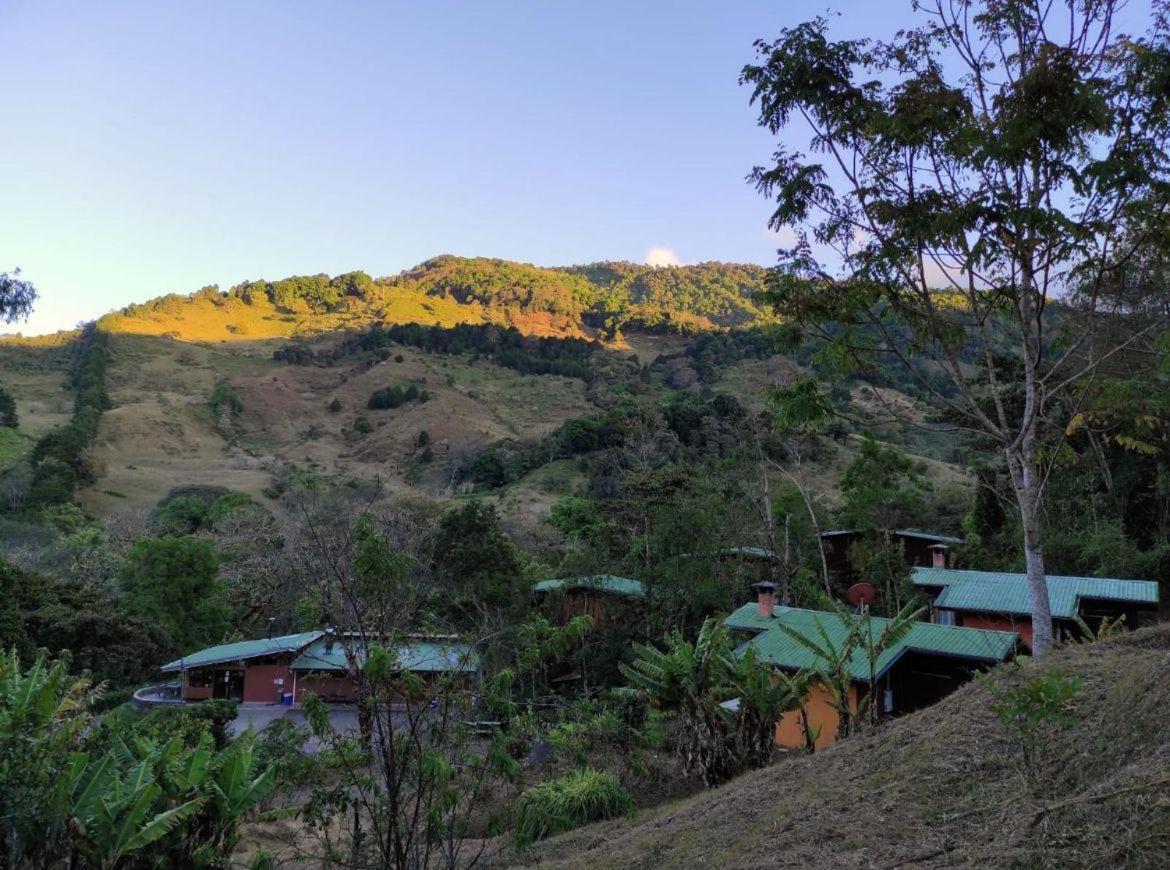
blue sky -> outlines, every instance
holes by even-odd
[[[440,253],[495,256],[551,265],[610,259],[642,260],[656,247],[668,248],[684,263],[713,259],[771,263],[778,243],[764,230],[769,207],[743,179],[753,164],[767,160],[773,142],[756,124],[737,73],[753,56],[751,41],[814,15],[821,8],[787,2],[330,2],[199,0],[195,2],[0,0],[0,99],[6,132],[0,140],[0,270],[20,266],[43,294],[32,320],[14,327],[28,333],[50,331],[165,292],[190,292],[205,284],[357,269],[388,275]],[[885,35],[910,20],[910,3],[837,2],[839,35]]]

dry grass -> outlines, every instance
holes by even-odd
[[[1165,867],[1170,847],[1170,737],[1164,725],[1170,698],[1170,625],[1161,625],[1110,641],[1062,650],[1043,662],[1027,664],[1023,673],[1059,665],[1084,676],[1084,686],[1076,703],[1082,720],[1053,736],[1044,759],[1043,787],[1037,792],[1025,784],[1016,753],[1004,729],[986,709],[987,689],[972,684],[934,707],[897,720],[876,735],[857,738],[811,757],[796,756],[710,792],[643,813],[636,822],[607,822],[567,834],[518,855],[501,842],[496,866],[592,867],[809,867],[860,868],[991,867]],[[998,678],[1017,679],[1010,668],[1000,668]]]

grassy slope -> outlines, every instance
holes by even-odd
[[[937,705],[893,722],[876,735],[855,739],[812,756],[794,756],[708,793],[645,812],[634,822],[601,823],[561,836],[516,857],[506,846],[495,864],[552,867],[845,867],[1165,867],[1170,842],[1170,734],[1163,725],[1170,700],[1170,625],[1161,625],[1097,644],[1060,650],[1042,664],[1082,675],[1085,683],[1075,705],[1081,721],[1054,734],[1044,757],[1044,786],[1038,795],[1025,787],[1014,745],[986,707],[989,691],[973,683]],[[998,668],[997,678],[1016,679],[1013,667]],[[1022,673],[1032,673],[1040,666],[1029,662]]]

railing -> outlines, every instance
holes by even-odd
[[[181,694],[181,683],[176,681],[148,686],[136,690],[132,696],[131,705],[138,712],[145,712],[150,709],[159,706],[179,706],[184,704]]]

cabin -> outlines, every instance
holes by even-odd
[[[611,575],[594,575],[581,577],[546,580],[535,583],[533,593],[538,602],[543,602],[555,595],[561,595],[559,619],[564,624],[577,615],[590,615],[599,626],[606,621],[607,610],[611,611],[616,607],[640,604],[645,598],[645,587],[640,581]]]
[[[953,548],[964,544],[963,540],[959,538],[911,530],[895,529],[883,533],[901,549],[905,563],[911,566],[948,568],[953,566]],[[854,562],[854,548],[865,539],[865,532],[853,528],[823,532],[820,537],[830,576],[842,586],[850,586],[856,579],[857,572]]]
[[[217,698],[253,703],[289,704],[300,703],[309,691],[331,702],[349,702],[355,699],[355,688],[348,674],[350,658],[359,666],[365,659],[364,646],[352,632],[336,635],[331,628],[219,645],[197,651],[161,666],[162,672],[179,674],[182,701],[196,701]],[[459,642],[454,635],[410,635],[397,648],[400,670],[414,673],[429,681],[439,674],[475,675],[480,668],[475,646]]]
[[[1027,574],[920,567],[912,570],[912,583],[930,600],[931,622],[937,624],[1017,631],[1029,650],[1033,639]],[[1150,581],[1048,575],[1046,579],[1056,639],[1080,633],[1079,618],[1096,632],[1103,619],[1115,620],[1124,615],[1127,628],[1133,628],[1159,608],[1159,585]]]
[[[852,683],[851,704],[855,710],[860,698],[873,682],[875,703],[883,717],[899,715],[937,702],[978,672],[1013,657],[1021,640],[1016,632],[917,622],[899,642],[880,655],[871,674],[868,660],[861,651],[855,651],[847,662]],[[820,646],[827,639],[840,650],[849,629],[844,617],[836,613],[775,605],[775,586],[770,583],[760,583],[757,603],[744,605],[725,619],[724,624],[743,639],[735,654],[742,655],[753,648],[760,661],[789,674],[823,664],[815,652],[779,626],[783,626]],[[804,707],[809,728],[818,732],[815,745],[819,748],[835,742],[838,716],[824,685],[814,685]],[[791,748],[805,747],[804,721],[799,710],[783,714],[775,729],[776,744]],[[872,617],[875,631],[881,631],[889,622],[884,618]]]

